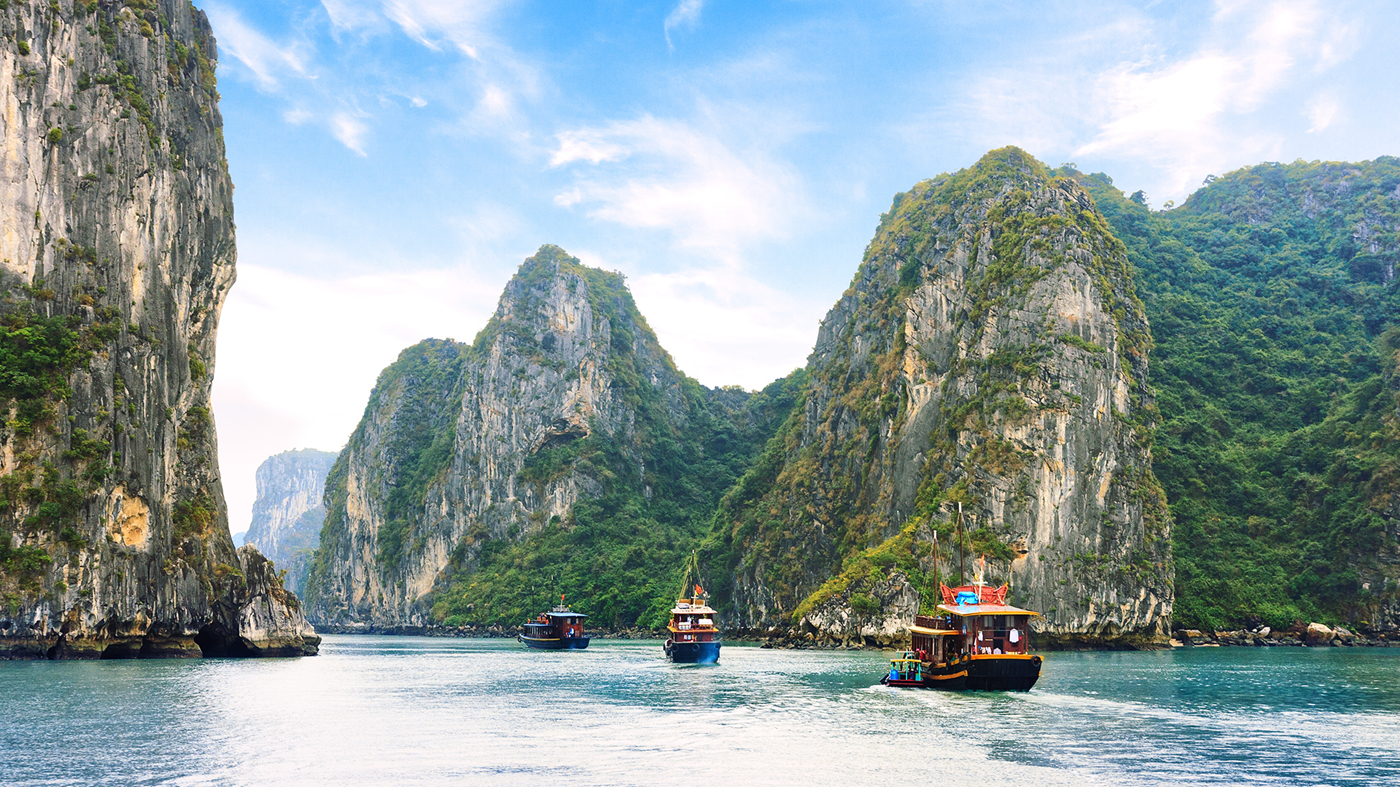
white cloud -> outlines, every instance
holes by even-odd
[[[1307,112],[1308,118],[1311,124],[1307,133],[1316,133],[1324,130],[1330,126],[1340,109],[1340,105],[1336,98],[1328,94],[1324,94],[1315,97],[1309,104]]]
[[[804,364],[829,303],[796,298],[731,267],[695,269],[673,273],[651,273],[629,278],[628,283],[640,310],[682,371],[709,386],[738,384],[750,389],[760,389],[780,376]],[[590,264],[596,263],[578,255]]]
[[[744,242],[785,236],[797,215],[804,211],[800,177],[792,167],[774,160],[762,150],[736,151],[712,134],[702,133],[684,122],[645,117],[561,133],[551,161],[554,166],[585,162],[595,165],[616,164],[581,173],[574,188],[555,197],[558,205],[588,204],[592,217],[628,227],[669,230],[682,246],[710,251],[731,259]]]
[[[482,48],[493,42],[486,28],[493,14],[510,0],[321,0],[332,23],[339,30],[370,31],[390,25],[395,26],[425,47],[437,51],[452,48],[478,60]]]
[[[314,113],[303,107],[293,107],[283,112],[283,119],[287,122],[293,125],[300,125],[314,118]]]
[[[305,61],[296,43],[280,45],[245,23],[237,12],[216,2],[201,3],[215,32],[221,51],[229,54],[244,65],[263,89],[275,89],[279,86],[278,76],[290,72],[303,77],[307,76]]]
[[[330,126],[332,134],[345,146],[363,157],[367,155],[364,149],[364,139],[368,131],[368,126],[354,115],[348,112],[339,112],[330,118]]]
[[[358,422],[378,374],[404,349],[430,336],[468,341],[484,326],[499,293],[500,283],[484,284],[466,269],[388,273],[329,280],[309,277],[240,262],[238,280],[221,315],[214,401],[219,430],[221,473],[230,508],[230,523],[234,532],[246,527],[255,493],[254,472],[264,458],[299,446],[335,450],[342,446]]]
[[[1318,3],[1311,0],[1276,0],[1272,2],[1222,2],[1218,4],[1206,40],[1196,51],[1180,59],[1149,58],[1110,69],[1098,79],[1095,104],[1104,108],[1095,137],[1075,150],[1075,155],[1117,155],[1150,161],[1163,170],[1168,192],[1180,198],[1206,173],[1270,154],[1282,145],[1279,132],[1253,133],[1243,130],[1239,121],[1291,86],[1309,62],[1320,69],[1344,56],[1338,50],[1347,37],[1338,34],[1338,25]]]
[[[589,129],[581,129],[557,134],[558,148],[551,156],[550,165],[554,167],[578,161],[587,161],[593,164],[609,161],[616,161],[627,156],[629,151],[625,146],[608,141],[609,132],[605,130]]]
[[[677,6],[669,13],[664,22],[663,28],[668,47],[674,49],[670,35],[672,30],[684,26],[693,27],[698,25],[705,0],[681,0]]]

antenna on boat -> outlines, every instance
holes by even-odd
[[[958,505],[958,528],[957,535],[959,551],[959,585],[965,585],[965,566],[963,524],[962,504],[959,500]]]

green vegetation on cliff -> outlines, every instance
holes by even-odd
[[[787,414],[804,377],[799,371],[743,401],[743,414],[725,411],[699,384],[685,380],[688,411],[683,428],[677,428],[667,415],[658,391],[643,381],[636,386],[641,440],[633,446],[599,435],[541,451],[527,463],[523,477],[527,480],[572,469],[599,480],[603,494],[577,502],[567,519],[551,521],[542,531],[517,542],[496,539],[484,541],[474,568],[459,575],[449,590],[437,595],[433,616],[453,626],[464,622],[512,624],[547,607],[556,594],[564,593],[600,627],[661,626],[681,584],[680,568],[704,531],[721,496],[743,473],[777,421]],[[634,452],[640,453],[647,469],[643,478],[635,474]]]
[[[1043,459],[1002,437],[1008,423],[1027,423],[1034,413],[1025,395],[1049,376],[1061,344],[1101,356],[1105,349],[1075,334],[1057,334],[1050,315],[1024,317],[1037,283],[1066,267],[1072,252],[1112,320],[1131,405],[1120,429],[1145,455],[1156,411],[1145,405],[1133,375],[1143,375],[1151,342],[1125,252],[1084,192],[1017,147],[991,151],[972,167],[914,185],[883,217],[851,286],[828,316],[810,363],[805,400],[718,509],[703,561],[715,565],[724,579],[716,588],[721,606],[737,603],[739,616],[776,625],[795,621],[832,596],[848,593],[856,604],[868,589],[900,570],[929,607],[937,597],[930,555],[935,531],[946,561],[959,545],[950,506],[960,502],[980,510],[1004,479],[1024,479],[1026,468]],[[964,530],[962,547],[970,554],[987,554],[1003,571],[1013,557],[1010,522],[989,516]],[[1155,481],[1148,470],[1138,475],[1155,536],[1160,540],[1168,524]],[[915,398],[934,401],[933,414],[914,415]],[[914,294],[931,281],[937,294],[925,303]],[[1012,503],[1028,497],[1023,483],[1013,483]],[[936,393],[915,389],[942,378]],[[1154,571],[1167,573],[1170,567],[1159,559]]]
[[[404,350],[396,361],[382,372],[366,406],[366,416],[381,406],[383,397],[399,394],[386,454],[391,458],[387,466],[379,467],[374,481],[390,489],[384,502],[384,520],[379,531],[377,566],[380,571],[390,571],[404,556],[405,542],[413,526],[421,520],[424,496],[430,483],[442,476],[451,459],[454,420],[462,399],[461,376],[463,358],[470,348],[450,340],[429,339]],[[352,452],[349,448],[339,455],[325,481],[326,514],[322,527],[321,547],[328,545],[327,537],[345,529],[348,494],[348,463]],[[328,555],[319,549],[312,560],[305,592],[309,603],[315,604],[326,576]],[[351,447],[361,443],[367,425],[363,422],[351,439]]]
[[[358,558],[350,539],[375,537],[365,532],[377,524],[376,554],[369,568],[390,588],[411,574],[427,543],[439,545],[451,558],[432,567],[433,591],[408,601],[445,624],[513,624],[546,608],[563,592],[599,626],[658,625],[679,587],[679,569],[702,535],[722,494],[733,485],[790,409],[803,379],[799,373],[752,394],[736,389],[706,389],[677,370],[638,310],[620,274],[588,268],[557,247],[545,246],[517,270],[495,314],[470,346],[430,340],[406,351],[382,374],[360,424],[326,481],[326,518],[306,586],[310,607],[325,606],[327,616],[377,615],[321,595],[344,579],[346,562]],[[347,506],[352,485],[368,509],[355,514],[361,533],[351,537]],[[556,495],[575,501],[559,516],[549,517]]]
[[[466,559],[472,544],[462,544],[454,555],[450,587],[436,595],[432,616],[447,623],[514,623],[547,607],[559,592],[577,601],[597,626],[661,625],[680,585],[679,571],[686,555],[696,546],[721,497],[744,472],[778,423],[787,417],[805,377],[799,371],[753,395],[733,390],[707,390],[675,369],[633,301],[621,275],[588,268],[554,247],[546,247],[537,258],[523,266],[512,285],[524,293],[537,292],[540,277],[555,275],[539,256],[584,279],[592,314],[606,318],[611,330],[607,369],[619,398],[635,413],[634,438],[628,442],[595,428],[585,438],[543,448],[526,460],[519,479],[539,485],[572,472],[595,480],[601,489],[600,496],[581,499],[563,521],[557,517],[523,540],[485,539],[473,560]],[[528,299],[517,306],[523,314],[504,325],[494,318],[474,343],[476,353],[485,352],[496,333],[513,330],[527,355],[536,346],[534,335],[523,327],[535,323],[531,313],[539,306]],[[679,382],[685,412],[673,412],[662,390],[650,381],[637,351],[642,342]]]
[[[1126,246],[1136,268],[1156,343],[1153,377],[1163,418],[1153,464],[1175,515],[1176,622],[1208,630],[1262,622],[1279,627],[1316,618],[1363,622],[1378,605],[1396,600],[1396,577],[1385,578],[1379,559],[1394,544],[1386,529],[1400,514],[1400,381],[1396,375],[1400,306],[1395,269],[1400,253],[1400,160],[1388,157],[1358,164],[1321,163],[1263,164],[1216,178],[1175,211],[1155,212],[1119,191],[1105,175],[1079,175]]]

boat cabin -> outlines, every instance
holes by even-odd
[[[538,617],[523,624],[524,636],[535,639],[566,638],[577,638],[583,636],[583,625],[586,614],[575,612],[564,606],[560,605],[548,612],[541,613]]]
[[[992,588],[981,584],[954,588],[941,587],[944,603],[936,607],[940,614],[935,616],[916,616],[915,625],[910,627],[912,648],[918,656],[934,664],[954,663],[975,655],[1025,655],[1029,653],[1030,618],[1038,613],[1005,604],[1006,587]]]
[[[704,600],[699,598],[680,599],[671,611],[672,617],[668,627],[672,639],[676,642],[709,642],[714,640],[718,630],[715,624],[716,611]]]

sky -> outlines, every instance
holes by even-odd
[[[1016,144],[1052,166],[1073,162],[1084,172],[1106,172],[1127,192],[1143,189],[1154,209],[1179,203],[1208,177],[1263,161],[1360,160],[1400,153],[1400,17],[1392,2],[1281,0],[1077,2],[667,0],[663,2],[480,0],[197,0],[216,32],[226,151],[235,186],[239,276],[221,315],[213,397],[231,531],[246,530],[255,496],[254,471],[267,456],[298,448],[340,449],[358,422],[376,377],[404,348],[429,337],[470,341],[484,325],[515,268],[543,244],[557,244],[587,264],[624,273],[639,307],[681,369],[704,384],[758,388],[804,364],[822,318],[850,281],[892,196],[927,178],[969,166],[989,149]]]

